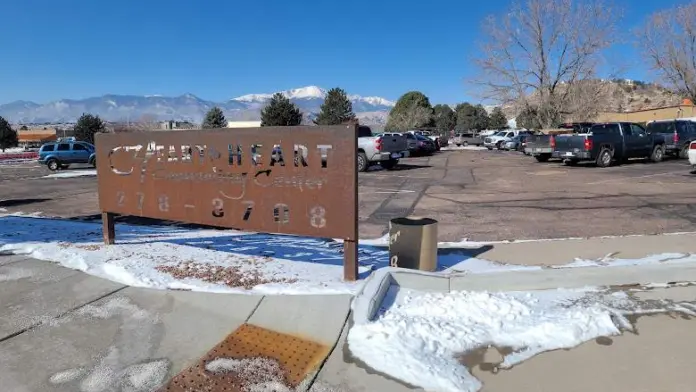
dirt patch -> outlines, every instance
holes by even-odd
[[[189,278],[199,279],[214,284],[221,284],[229,287],[251,289],[258,285],[270,283],[295,283],[297,279],[283,279],[267,278],[263,277],[259,271],[250,270],[243,270],[238,266],[231,266],[227,267],[191,262],[184,262],[174,265],[168,265],[158,266],[154,268],[160,272],[166,273],[178,279]]]

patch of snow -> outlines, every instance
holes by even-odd
[[[613,320],[618,315],[601,303],[579,303],[590,294],[581,290],[554,290],[541,293],[496,293],[474,292],[432,293],[411,293],[387,310],[375,321],[353,326],[349,332],[348,342],[351,353],[374,369],[424,389],[446,392],[478,391],[482,384],[458,361],[465,353],[492,346],[512,349],[512,353],[505,356],[499,367],[508,368],[545,351],[574,347],[597,337],[618,335],[622,333]],[[631,325],[626,320],[623,325]]]
[[[126,368],[121,375],[122,391],[127,392],[155,391],[166,379],[170,364],[168,360],[163,359],[154,361],[132,365]]]
[[[0,272],[0,282],[13,281],[28,278],[33,275],[32,271],[26,269],[7,267],[5,272]]]
[[[90,176],[97,176],[97,172],[95,168],[91,170],[79,170],[67,171],[56,173],[51,174],[41,177],[44,178],[70,178]]]
[[[676,253],[664,253],[651,255],[643,258],[633,259],[621,259],[613,258],[611,254],[599,259],[593,260],[581,259],[577,259],[568,264],[550,267],[553,268],[576,268],[599,267],[618,267],[644,265],[668,264],[692,263],[696,262],[696,255],[692,254]]]
[[[284,371],[277,361],[273,359],[262,357],[238,359],[220,357],[208,362],[205,366],[206,371],[216,374],[231,372],[235,374],[242,383],[241,392],[302,392],[306,391],[308,387],[307,382],[311,381],[311,377],[293,389],[287,386],[284,382]],[[335,390],[316,383],[312,390],[318,392],[334,392]]]
[[[291,260],[292,254],[288,254],[288,259],[269,257],[266,251],[253,256],[244,251],[250,242],[243,241],[254,234],[228,230],[196,230],[175,228],[116,225],[117,244],[108,246],[102,245],[101,224],[50,219],[27,218],[7,215],[0,217],[0,252],[26,255],[38,259],[56,262],[65,267],[78,270],[126,285],[162,289],[180,289],[198,291],[255,294],[353,294],[362,287],[363,282],[343,282],[342,256],[338,252],[330,257],[315,257],[309,261]],[[228,269],[237,269],[241,274],[259,278],[260,283],[250,289],[188,277],[176,277],[161,270],[190,264],[196,268],[212,274]],[[372,265],[359,267],[360,274],[370,273]],[[300,243],[308,239],[299,238],[290,240]],[[272,242],[265,238],[264,244]]]
[[[23,148],[25,147],[10,147],[12,148],[7,148],[3,151],[4,150],[0,149],[0,156],[4,155],[8,155],[12,154],[23,153],[27,151]]]
[[[479,146],[458,146],[450,144],[450,145],[441,148],[441,151],[482,151],[487,150],[487,147]]]
[[[49,382],[53,384],[60,384],[69,383],[74,381],[82,377],[87,373],[87,369],[83,368],[75,368],[59,372],[53,375],[49,378]]]
[[[534,271],[544,269],[540,266],[531,266],[499,263],[482,259],[474,258],[470,258],[465,261],[447,269],[446,272],[466,272],[474,274],[480,274],[501,272],[520,271]]]
[[[290,392],[289,388],[283,383],[284,374],[283,370],[277,361],[269,358],[246,358],[242,359],[222,358],[217,358],[205,365],[206,370],[213,373],[220,373],[233,372],[243,383],[242,392],[271,391]]]

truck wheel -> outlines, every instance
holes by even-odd
[[[363,152],[358,152],[357,157],[357,168],[358,172],[366,172],[369,166],[366,154]]]
[[[60,166],[57,160],[53,159],[51,159],[47,161],[47,165],[48,169],[52,171],[56,171],[58,170]]]
[[[457,143],[456,146],[459,147],[461,146],[461,143]]]
[[[604,168],[610,166],[612,161],[612,154],[610,150],[606,148],[602,148],[599,153],[596,160],[596,166]]]
[[[503,146],[503,142],[501,141],[497,143],[496,142],[496,147],[498,150],[502,150],[503,149],[502,144]]]
[[[564,163],[567,166],[576,166],[579,162],[578,160],[572,159],[567,159],[569,160],[565,160]]]
[[[548,162],[551,157],[550,155],[546,154],[542,154],[540,155],[536,155],[535,158],[538,162],[545,163],[543,162]]]
[[[96,158],[92,159],[92,160],[90,164],[93,168],[96,168]]]
[[[658,163],[662,161],[664,156],[664,150],[662,146],[658,145],[654,147],[654,148],[651,155],[650,160],[655,163]]]
[[[487,147],[489,151],[494,149],[493,148],[493,147]]]
[[[384,169],[388,170],[392,170],[398,165],[399,161],[398,159],[392,159],[385,161],[381,161],[380,164]]]
[[[688,159],[689,145],[692,143],[690,142],[680,150],[678,154],[678,158],[683,159]]]

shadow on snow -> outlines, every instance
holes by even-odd
[[[247,256],[280,258],[293,261],[339,266],[343,265],[343,243],[330,239],[315,238],[286,235],[257,233],[224,235],[222,230],[218,236],[201,237],[193,236],[187,238],[185,233],[196,233],[196,229],[166,226],[140,226],[117,224],[116,233],[117,243],[142,244],[161,242]],[[102,241],[101,225],[68,220],[11,216],[0,217],[0,246],[26,242],[50,242],[93,243]],[[461,263],[490,249],[490,245],[482,248],[454,248],[438,249],[438,262],[439,270],[444,270]],[[387,246],[359,245],[358,256],[359,265],[374,270],[388,266],[389,254]],[[360,274],[360,278],[366,278],[370,271]]]

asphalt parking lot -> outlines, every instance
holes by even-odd
[[[441,152],[430,157],[409,158],[395,171],[376,170],[359,174],[360,234],[362,238],[378,238],[387,230],[389,219],[411,215],[430,217],[439,220],[440,241],[457,241],[463,238],[481,241],[602,236],[696,231],[696,176],[689,174],[690,169],[685,160],[669,160],[655,165],[639,161],[604,169],[583,166],[567,167],[558,162],[537,163],[533,158],[511,152],[458,150]],[[43,178],[49,173],[47,169],[32,163],[0,166],[0,207],[10,212],[39,213],[50,216],[76,217],[98,216],[96,177],[62,178]]]

